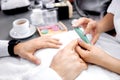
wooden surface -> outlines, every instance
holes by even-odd
[[[49,27],[48,29],[48,26],[42,27],[37,27],[38,32],[40,36],[50,36],[64,32],[68,31],[67,27],[61,22],[56,23],[60,25],[61,25],[62,29],[59,28],[58,30],[54,30],[51,28]],[[42,33],[42,30],[46,30],[44,29],[48,30],[48,33],[44,33],[46,34]]]

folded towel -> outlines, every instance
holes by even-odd
[[[40,68],[40,66],[44,67],[46,67],[44,68],[49,67],[50,64],[53,57],[58,51],[59,49],[53,49],[47,48],[49,49],[42,49],[37,51],[35,55],[36,56],[41,59],[41,65],[38,65],[38,66],[26,60],[19,58],[12,58],[10,57],[0,58],[0,80],[22,80],[24,76],[29,77],[34,77],[39,78],[39,76],[34,76],[38,74],[39,74],[39,75],[43,73],[41,71],[41,73],[39,72]],[[120,80],[120,75],[119,75],[115,73],[105,69],[96,65],[93,65],[89,64],[88,69],[84,71],[78,76],[76,80],[99,80],[97,79],[102,80]],[[110,36],[106,34],[102,34],[96,45],[96,46],[100,46],[102,48],[104,45],[104,50],[105,50],[111,55],[115,57],[120,59],[120,56],[118,57],[119,54],[117,54],[119,52],[120,46],[113,37]],[[59,38],[60,40],[63,44],[60,49],[62,48],[66,45],[72,40],[80,37],[76,34],[76,32],[74,31],[70,31],[68,32],[63,33],[59,34],[58,34],[52,37]],[[117,52],[116,53],[116,54],[112,54],[113,51]],[[33,75],[32,73],[33,73],[35,74]],[[34,71],[32,72],[30,71]],[[49,80],[51,80],[50,78]]]

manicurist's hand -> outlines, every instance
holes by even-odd
[[[75,80],[75,79],[80,73],[81,72],[86,69],[87,69],[87,64],[81,59],[77,53],[76,54],[75,48],[78,44],[78,41],[77,40],[73,40],[73,41],[69,43],[66,47],[59,51],[54,57],[50,66],[53,70],[54,70],[60,75],[63,80]]]
[[[32,39],[28,41],[24,42],[22,42],[18,44],[14,47],[14,53],[19,56],[28,60],[36,64],[40,64],[40,60],[35,56],[34,57],[34,53],[39,49],[48,48],[59,48],[61,44],[58,39],[56,39],[48,37],[37,37],[39,38]]]
[[[93,45],[87,44],[83,41],[79,41],[79,44],[76,48],[76,50],[79,54],[82,59],[86,62],[98,65],[105,68],[109,70],[117,73],[120,74],[120,67],[119,69],[120,65],[120,59],[118,59],[114,57],[113,57],[98,47],[97,47]]]
[[[95,44],[99,37],[101,33],[98,27],[98,26],[97,22],[89,18],[88,18],[82,17],[84,18],[81,18],[75,21],[72,26],[75,27],[82,27],[84,30],[86,35],[87,34],[91,34],[92,36],[92,38],[91,43],[94,44]]]
[[[104,60],[108,57],[110,57],[110,55],[109,55],[104,51],[100,48],[96,46],[89,44],[88,44],[83,41],[79,40],[78,44],[79,42],[79,44],[76,48],[76,50],[79,54],[82,59],[84,59],[85,62],[86,60],[86,62],[100,65],[104,63]]]

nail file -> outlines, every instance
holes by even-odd
[[[84,35],[83,31],[78,27],[75,27],[74,29],[81,39],[87,43],[91,43],[90,42],[87,37],[88,36]]]

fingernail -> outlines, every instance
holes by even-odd
[[[77,19],[73,19],[71,22],[72,26],[74,23],[75,25],[78,20]]]
[[[37,60],[36,63],[38,65],[41,63],[40,60]]]
[[[78,38],[78,41],[81,42],[82,42],[82,39]]]
[[[75,27],[78,25],[76,24],[71,25],[74,27]]]
[[[84,35],[86,35],[88,33],[87,30],[84,30]]]
[[[85,37],[87,33],[84,31],[83,34]]]

